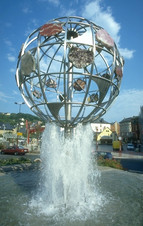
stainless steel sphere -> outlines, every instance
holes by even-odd
[[[22,46],[18,59],[16,74],[16,81],[22,96],[25,102],[34,113],[46,121],[57,123],[59,126],[67,128],[74,127],[79,123],[94,122],[105,113],[111,104],[118,95],[123,73],[123,59],[120,55],[115,43],[108,33],[103,28],[84,18],[73,16],[69,17],[63,17],[51,20],[31,33],[25,42]]]

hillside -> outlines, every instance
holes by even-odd
[[[14,126],[15,125],[18,123],[19,123],[20,119],[23,118],[26,120],[30,121],[28,122],[33,122],[42,121],[39,117],[29,114],[19,113],[15,114],[17,113],[6,114],[4,113],[0,113],[0,122],[5,123],[9,123],[9,124]]]

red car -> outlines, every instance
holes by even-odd
[[[16,145],[9,147],[5,149],[3,149],[1,150],[1,154],[9,154],[20,155],[24,155],[29,152],[28,149],[25,148],[21,146],[17,146]]]

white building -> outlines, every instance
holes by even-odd
[[[108,128],[111,130],[111,124],[107,122],[103,119],[99,119],[96,123],[91,123],[91,125],[93,132],[98,133],[104,132],[102,131],[105,130],[105,129]]]

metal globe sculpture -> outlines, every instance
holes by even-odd
[[[107,32],[103,28],[84,18],[73,16],[68,17],[63,17],[51,20],[31,33],[25,42],[22,46],[18,59],[16,74],[16,81],[22,96],[25,102],[34,113],[46,121],[54,122],[59,126],[66,128],[74,127],[79,123],[94,122],[105,113],[113,101],[118,96],[123,73],[123,60],[113,40]]]

